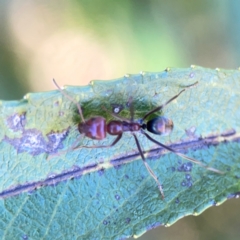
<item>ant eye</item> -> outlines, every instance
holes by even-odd
[[[156,117],[147,122],[147,130],[152,133],[160,135],[169,135],[173,129],[173,124],[172,120],[164,117]]]

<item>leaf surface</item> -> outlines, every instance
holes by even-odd
[[[240,147],[239,143],[240,133],[240,88],[239,84],[240,74],[239,70],[214,70],[197,67],[187,69],[169,69],[163,72],[132,75],[110,81],[94,81],[84,87],[66,87],[66,92],[82,105],[85,119],[94,116],[103,116],[109,121],[112,117],[100,107],[104,106],[110,111],[122,110],[119,115],[129,119],[128,101],[132,96],[135,110],[135,119],[139,119],[150,110],[164,103],[185,87],[198,81],[197,87],[191,87],[158,114],[171,119],[174,124],[174,131],[168,136],[151,135],[155,139],[209,166],[224,172],[224,176],[207,170],[159,147],[144,137],[141,133],[137,135],[149,164],[163,185],[165,200],[161,199],[156,183],[146,170],[137,150],[134,139],[130,133],[124,133],[119,143],[108,149],[81,148],[73,151],[70,149],[78,138],[80,145],[108,145],[114,140],[114,136],[108,136],[102,142],[81,137],[76,127],[81,120],[75,104],[61,94],[58,90],[49,92],[27,94],[22,101],[1,101],[0,166],[0,239],[121,239],[133,236],[140,236],[149,229],[162,225],[170,225],[186,215],[199,214],[210,206],[223,203],[229,198],[238,196],[240,189]]]

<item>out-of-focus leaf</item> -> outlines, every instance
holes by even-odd
[[[80,120],[76,105],[57,91],[27,94],[23,101],[1,101],[0,185],[0,239],[119,239],[140,235],[152,228],[162,225],[170,225],[186,215],[199,214],[208,207],[220,204],[229,198],[238,196],[240,189],[240,147],[239,142],[240,120],[240,72],[236,70],[213,70],[196,67],[188,69],[169,69],[163,72],[132,75],[111,81],[94,81],[87,87],[65,87],[67,93],[80,102],[86,119],[92,116],[104,116],[109,121],[112,117],[101,109],[102,105],[111,111],[118,107],[122,110],[119,115],[129,118],[128,99],[133,96],[136,119],[140,118],[151,109],[165,102],[185,87],[199,81],[196,86],[188,89],[159,113],[174,121],[174,129],[170,136],[151,136],[165,144],[216,169],[226,173],[223,175],[208,171],[158,147],[139,133],[138,137],[142,147],[146,153],[147,161],[162,183],[165,196],[163,201],[155,182],[143,165],[133,138],[130,133],[125,133],[119,143],[109,149],[86,149],[70,150],[71,146],[80,135],[76,128]],[[112,142],[114,137],[108,135],[102,142],[85,138],[79,138],[79,145],[106,145]]]

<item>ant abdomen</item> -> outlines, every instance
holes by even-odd
[[[159,135],[168,135],[172,132],[173,128],[173,121],[170,119],[166,118],[162,116],[161,116],[154,118],[150,120],[146,123],[146,127],[149,132]]]
[[[104,139],[106,136],[107,125],[106,124],[106,119],[102,117],[98,116],[97,117],[93,117],[87,120],[83,123],[79,123],[78,128],[79,132],[87,137],[92,138],[90,139],[100,140]]]

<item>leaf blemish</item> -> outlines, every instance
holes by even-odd
[[[195,126],[191,126],[189,129],[185,129],[185,132],[188,138],[191,139],[198,139],[201,137],[199,136],[198,136],[194,133],[196,133],[196,127]]]
[[[193,72],[192,71],[189,75],[190,78],[194,78],[195,77],[195,73]]]
[[[126,218],[126,223],[129,224],[131,220],[130,218]]]
[[[192,179],[190,174],[186,174],[185,176],[186,180],[190,181]]]
[[[188,181],[184,180],[181,182],[181,186],[190,188],[191,186],[192,188],[192,181]]]
[[[104,168],[100,169],[98,172],[99,176],[102,176],[104,173]]]
[[[16,149],[18,153],[28,152],[30,154],[34,156],[44,153],[51,153],[63,148],[63,144],[62,143],[63,141],[66,137],[68,133],[68,130],[64,130],[63,132],[54,133],[52,132],[48,134],[47,135],[47,141],[46,139],[40,131],[36,129],[32,129],[24,130],[23,128],[22,136],[18,138],[10,138],[7,136],[5,136],[4,140],[9,143]]]
[[[59,105],[59,101],[55,101],[57,102],[54,102],[54,105],[58,107]]]
[[[115,199],[118,200],[120,200],[120,196],[119,195],[115,195]]]
[[[185,174],[185,179],[181,182],[181,186],[188,187],[192,187],[193,184],[191,175],[189,174]]]
[[[184,163],[179,166],[177,170],[180,172],[191,172],[193,164],[190,162],[186,162],[188,163]]]
[[[24,129],[26,122],[26,112],[25,112],[21,114],[16,114],[12,115],[7,118],[7,123],[8,127],[14,131],[14,132],[19,131],[25,130]]]
[[[106,220],[104,220],[103,223],[104,225],[108,225],[110,222]]]
[[[181,186],[184,186],[182,187],[186,186],[186,181],[184,179],[181,184]]]
[[[193,184],[192,177],[190,174],[185,174],[185,178],[183,181],[182,179],[181,186],[189,188],[192,187]]]
[[[116,170],[120,169],[121,167],[121,165],[113,165]]]
[[[116,114],[118,114],[124,109],[123,105],[119,104],[111,104],[112,108],[112,112]]]
[[[24,240],[28,240],[28,236],[27,235],[23,235],[22,238]]]

